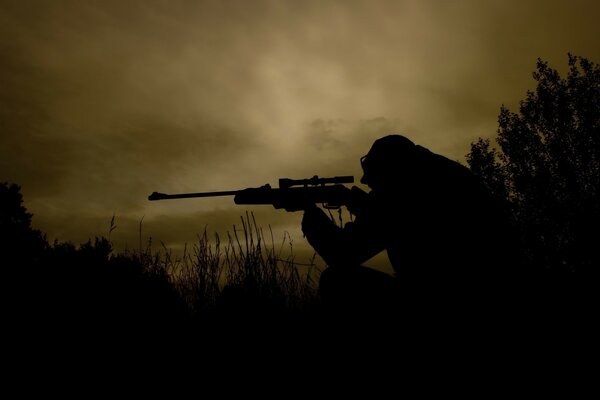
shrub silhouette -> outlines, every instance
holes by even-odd
[[[265,333],[275,326],[281,328],[298,327],[297,322],[306,314],[307,304],[312,305],[316,293],[310,274],[301,277],[292,259],[283,260],[272,246],[266,246],[263,233],[251,216],[242,219],[242,237],[235,228],[226,245],[221,245],[217,235],[213,244],[205,231],[191,253],[187,252],[178,260],[168,250],[153,252],[150,241],[145,249],[114,254],[110,241],[105,238],[96,238],[78,246],[66,241],[48,244],[43,234],[31,228],[31,214],[26,211],[18,185],[2,184],[0,192],[2,211],[2,240],[5,274],[3,282],[10,310],[3,322],[14,339],[49,344],[84,341],[99,336],[107,343],[140,343],[196,349],[201,337],[215,339],[228,334],[237,334],[253,325],[253,331]],[[242,335],[237,338],[237,343],[249,343]]]
[[[9,268],[14,267],[13,263],[18,262],[28,262],[33,261],[39,258],[48,246],[46,239],[41,232],[32,228],[31,224],[32,214],[28,213],[23,204],[21,189],[18,185],[5,183],[0,182],[0,248],[6,261],[5,268]]]

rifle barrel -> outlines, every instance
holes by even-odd
[[[236,195],[239,191],[231,191],[209,192],[192,193],[172,194],[168,194],[153,192],[147,199],[151,201],[169,199],[195,198],[204,197],[208,197],[227,196]]]

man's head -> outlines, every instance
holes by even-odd
[[[394,181],[403,174],[404,170],[409,166],[415,164],[416,147],[414,143],[405,137],[400,135],[389,135],[375,141],[367,154],[360,159],[364,174],[360,181],[373,189],[378,189]]]

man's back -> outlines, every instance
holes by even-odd
[[[385,232],[380,235],[397,274],[415,273],[426,274],[432,273],[447,275],[479,274],[500,268],[502,263],[509,262],[508,256],[514,253],[507,237],[510,233],[509,225],[500,208],[479,180],[466,167],[418,146],[421,160],[412,172],[410,178],[394,181],[390,178],[390,185],[369,193],[368,211],[363,214],[365,218],[372,220],[364,224],[370,229]],[[357,223],[362,224],[359,217]]]

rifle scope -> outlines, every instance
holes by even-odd
[[[335,184],[354,183],[354,176],[340,176],[334,177],[320,178],[316,175],[311,178],[307,179],[300,179],[296,180],[287,178],[283,178],[279,179],[279,187],[283,189],[289,188],[293,186],[317,186],[329,184]]]

